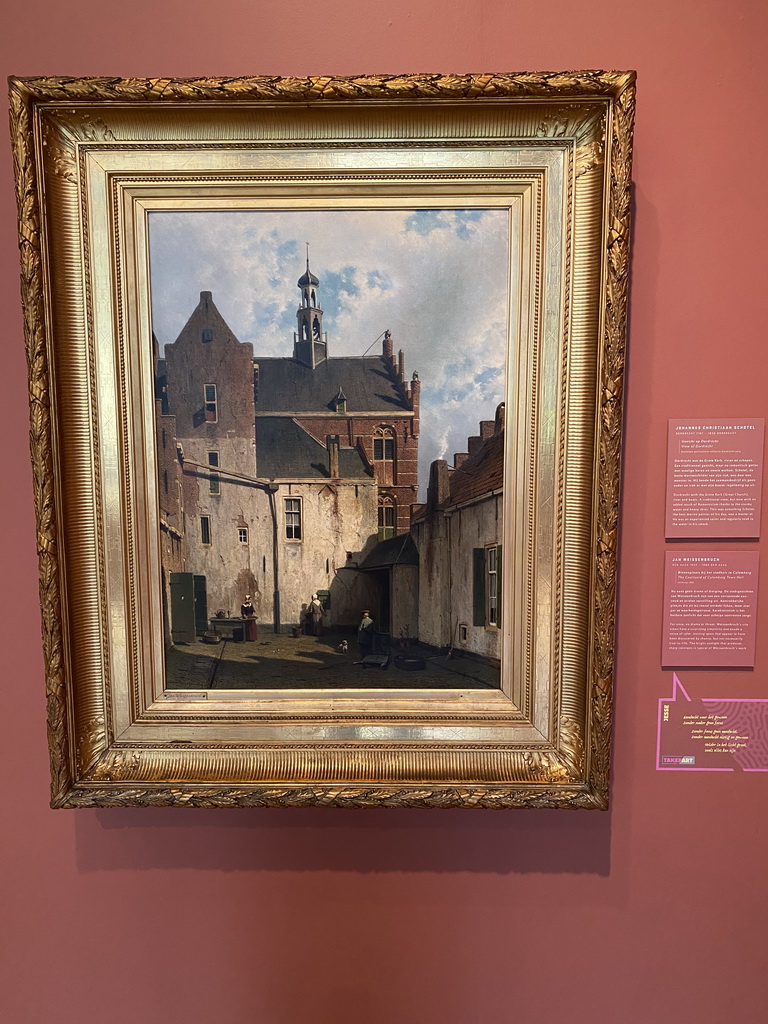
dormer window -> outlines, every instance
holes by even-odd
[[[334,409],[337,414],[345,415],[347,411],[347,400],[341,387],[340,387],[338,392],[333,401],[333,405]]]

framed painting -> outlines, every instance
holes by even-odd
[[[30,393],[53,805],[606,807],[608,802],[615,590],[634,87],[631,71],[548,74],[167,80],[12,79],[10,85]]]

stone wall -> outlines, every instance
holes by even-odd
[[[452,645],[493,660],[500,658],[500,631],[495,627],[473,625],[473,550],[502,542],[502,496],[497,494],[447,514],[439,510],[414,523],[411,531],[419,553],[419,640],[439,647]],[[467,625],[467,641],[461,641],[458,626]]]
[[[350,572],[351,564],[358,563],[376,541],[377,491],[374,481],[351,483],[343,482],[281,485],[275,496],[278,518],[281,607],[281,619],[284,624],[299,623],[302,605],[309,603],[311,596],[319,590],[331,590],[331,605],[327,625],[357,625],[361,608],[369,598],[368,583],[357,578],[364,574]],[[302,508],[302,539],[298,541],[286,539],[284,507],[286,498],[299,498]]]

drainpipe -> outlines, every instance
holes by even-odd
[[[273,597],[273,629],[275,634],[279,634],[281,627],[281,617],[279,581],[279,553],[277,512],[275,495],[278,489],[277,485],[270,485],[267,489],[272,520],[273,548],[273,580],[274,584]]]

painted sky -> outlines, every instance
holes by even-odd
[[[330,356],[361,355],[376,341],[369,354],[380,354],[383,331],[392,331],[395,351],[404,349],[407,379],[415,369],[421,378],[420,494],[423,499],[430,462],[466,450],[466,437],[477,433],[479,419],[492,419],[504,389],[508,296],[508,217],[506,211],[493,209],[158,212],[150,213],[150,253],[153,326],[161,346],[175,340],[199,300],[199,291],[210,291],[219,310],[239,340],[253,344],[255,356],[291,356],[299,296],[296,282],[305,269],[307,241],[312,271],[319,279],[318,300],[323,310]]]

